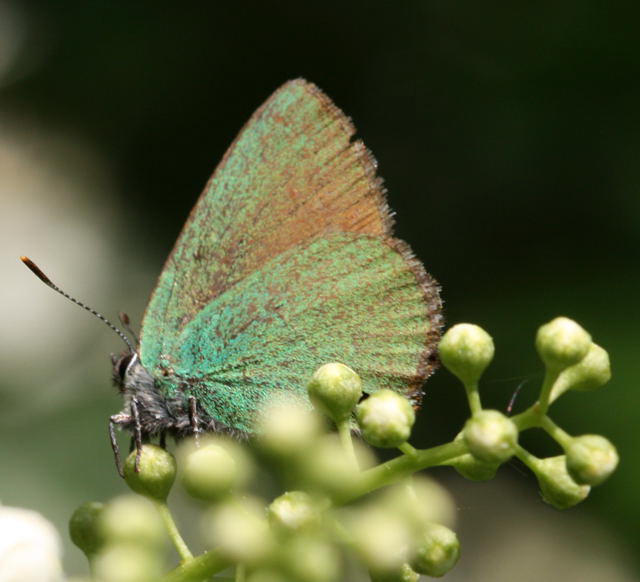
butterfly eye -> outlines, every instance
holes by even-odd
[[[125,375],[130,362],[133,355],[129,354],[128,355],[121,357],[116,366],[114,370],[114,375],[119,383],[123,384]]]

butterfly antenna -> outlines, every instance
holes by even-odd
[[[129,339],[122,331],[101,314],[68,294],[52,282],[37,265],[26,256],[21,256],[20,259],[42,282],[55,291],[63,296],[70,301],[84,309],[92,314],[102,321],[120,336],[127,346],[132,354],[136,354],[136,351]]]

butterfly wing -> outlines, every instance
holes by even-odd
[[[171,355],[176,337],[184,327],[207,303],[282,251],[326,232],[353,231],[378,235],[390,234],[391,221],[381,182],[375,175],[376,164],[362,143],[351,139],[355,131],[349,120],[315,85],[300,79],[284,84],[256,111],[229,149],[209,181],[189,217],[165,265],[143,320],[142,362],[148,367],[154,367],[163,355]]]
[[[286,396],[304,396],[306,384],[316,368],[330,361],[344,361],[362,376],[366,392],[388,387],[403,393],[417,402],[421,394],[419,389],[432,362],[424,358],[425,345],[434,345],[437,336],[439,312],[424,298],[427,293],[438,305],[435,285],[410,257],[400,241],[352,233],[336,233],[301,244],[282,253],[214,299],[185,327],[179,339],[172,376],[165,385],[168,395],[182,386],[186,394],[194,394],[210,416],[227,427],[250,432],[255,416],[270,399]]]
[[[214,342],[213,338],[206,339],[205,327],[198,323],[223,297],[230,302],[226,308],[240,322],[249,297],[238,289],[245,289],[248,278],[257,277],[283,253],[290,257],[320,238],[330,238],[334,233],[349,232],[379,238],[378,243],[390,248],[391,221],[380,179],[375,176],[376,164],[362,143],[352,139],[355,131],[349,120],[316,86],[303,80],[295,80],[279,88],[252,117],[223,158],[193,210],[164,267],[144,317],[140,350],[143,365],[171,391],[178,385],[177,372],[188,373],[185,345],[197,336],[201,345]],[[422,309],[433,312],[424,322],[432,330],[438,327],[439,299],[433,285],[424,285],[414,299]],[[416,366],[410,385],[419,385],[430,368],[424,362],[434,349],[422,333],[420,346],[415,348],[422,363]],[[416,263],[405,253],[394,252],[409,273],[417,272]],[[323,273],[316,272],[316,285],[322,281]],[[201,366],[199,374],[212,375],[214,368],[205,373]],[[286,300],[296,302],[296,296],[290,293]],[[244,353],[244,359],[256,354]],[[397,308],[390,302],[388,310]],[[193,335],[202,326],[202,333]]]

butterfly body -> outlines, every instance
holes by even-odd
[[[274,400],[293,397],[305,401],[307,379],[324,363],[340,360],[362,376],[366,392],[391,387],[419,405],[422,383],[436,365],[435,349],[441,324],[439,289],[405,243],[393,238],[391,216],[373,158],[359,140],[353,140],[355,130],[346,116],[314,85],[300,79],[283,85],[257,110],[223,158],[193,210],[164,267],[144,316],[139,349],[114,361],[114,376],[126,400],[123,411],[111,419],[146,436],[168,433],[180,437],[202,429],[251,435],[257,417]]]

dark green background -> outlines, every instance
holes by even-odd
[[[614,549],[627,556],[637,549],[640,506],[638,499],[639,318],[640,178],[640,47],[637,6],[591,0],[529,3],[495,3],[414,0],[357,2],[201,2],[192,3],[67,1],[62,3],[21,2],[28,33],[11,82],[1,89],[0,112],[33,120],[32,124],[78,135],[106,161],[118,200],[94,202],[119,208],[113,227],[120,234],[114,248],[120,269],[105,309],[110,316],[125,308],[137,322],[149,290],[196,196],[225,149],[254,109],[282,82],[301,75],[318,84],[353,118],[361,136],[378,159],[397,218],[397,234],[408,241],[443,288],[447,322],[473,321],[485,327],[495,338],[498,356],[486,376],[483,395],[488,406],[504,409],[517,386],[523,383],[516,409],[535,398],[541,370],[532,346],[536,327],[560,313],[579,320],[611,354],[615,378],[602,392],[564,396],[553,417],[571,433],[599,432],[613,439],[623,457],[618,473],[578,508],[559,516],[538,502],[535,481],[513,463],[496,484],[534,503],[534,512],[555,522],[580,517],[609,531]],[[62,524],[70,507],[46,505],[61,490],[78,500],[110,497],[124,490],[113,472],[104,430],[107,416],[118,410],[118,396],[108,388],[109,370],[105,353],[102,367],[83,375],[82,393],[70,406],[1,427],[3,471],[14,474],[0,491],[3,503],[35,507]],[[415,445],[434,444],[454,435],[466,414],[462,392],[444,371],[429,381]],[[471,557],[474,545],[499,534],[505,523],[490,518],[503,504],[498,495],[482,526],[468,524],[477,495],[492,485],[464,486],[444,476],[456,493]],[[61,329],[57,334],[78,360],[94,357],[91,337],[109,333],[96,322],[82,346]],[[28,406],[29,395],[5,397],[2,414]],[[556,452],[544,438],[525,439],[539,455]],[[42,369],[42,391],[51,377],[63,382],[65,369]],[[495,561],[518,562],[518,549],[492,555]],[[608,553],[609,549],[576,544],[576,554]],[[485,580],[472,566],[467,566],[467,579]],[[76,555],[68,549],[69,570],[78,570]],[[38,482],[25,492],[20,474]],[[144,274],[131,275],[132,265],[145,263]],[[570,568],[553,580],[573,579]],[[108,344],[113,351],[121,349],[115,335]],[[64,280],[70,293],[80,285]],[[21,445],[20,455],[8,449]]]

